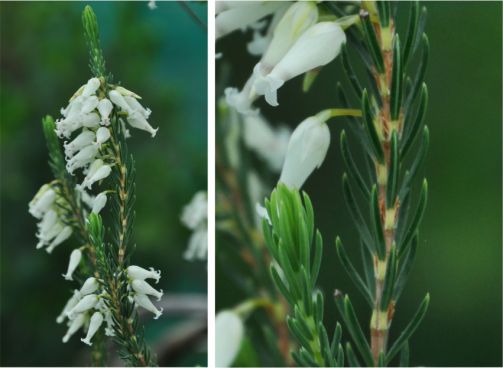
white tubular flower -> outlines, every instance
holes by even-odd
[[[151,109],[145,108],[137,101],[137,98],[133,97],[130,95],[125,95],[124,98],[130,107],[132,111],[137,111],[141,113],[144,117],[146,119],[148,119],[151,113]]]
[[[104,312],[104,316],[106,324],[107,325],[105,329],[105,335],[110,337],[115,336],[115,333],[113,327],[114,324],[111,313],[107,308]]]
[[[134,297],[134,301],[137,305],[138,306],[143,308],[149,311],[150,312],[154,313],[154,319],[158,319],[162,314],[163,310],[163,308],[157,309],[154,305],[150,300],[147,295],[143,294],[135,294]]]
[[[83,314],[79,314],[70,322],[69,327],[66,333],[62,339],[63,343],[65,343],[69,341],[70,337],[82,327],[85,321],[85,315]]]
[[[37,225],[39,232],[37,233],[37,237],[43,238],[45,239],[50,230],[57,222],[58,218],[57,214],[53,209],[49,209],[44,215],[41,222]]]
[[[56,194],[49,184],[44,184],[39,190],[29,204],[29,213],[33,216],[39,219],[43,217],[46,212],[50,209],[56,198]]]
[[[121,86],[116,86],[115,89],[118,92],[123,96],[129,96],[133,97],[137,99],[141,99],[141,97],[137,94]]]
[[[99,194],[94,198],[92,206],[92,212],[98,215],[105,206],[107,201],[107,197],[105,192],[103,192]]]
[[[98,114],[94,112],[91,112],[91,113],[83,115],[82,118],[82,126],[88,128],[97,128],[100,124],[100,118]]]
[[[108,165],[103,165],[96,170],[91,177],[87,177],[90,175],[88,174],[85,179],[86,181],[86,185],[88,189],[91,189],[92,184],[93,184],[98,181],[102,180],[109,176],[111,172],[111,167]]]
[[[83,297],[67,314],[69,318],[69,319],[73,319],[73,317],[77,314],[83,313],[90,309],[94,308],[98,302],[99,300],[98,296],[94,294],[90,294]]]
[[[102,144],[109,140],[109,139],[111,135],[109,129],[105,127],[100,127],[96,132],[96,144],[101,147]]]
[[[290,48],[305,31],[315,24],[318,19],[318,14],[317,5],[313,2],[302,2],[296,2],[290,6],[277,25],[274,30],[273,37],[263,57],[260,62],[262,72],[269,73],[288,51]]]
[[[85,166],[92,162],[98,153],[99,148],[95,145],[89,145],[83,149],[69,160],[68,160],[66,165],[67,171],[71,174],[73,174],[73,171],[77,169]]]
[[[281,2],[272,1],[270,2],[257,2],[249,4],[241,4],[244,6],[239,6],[239,1],[237,6],[228,8],[228,9],[219,13],[215,20],[215,36],[216,40],[236,30],[241,29],[254,22],[272,13],[282,6]]]
[[[202,222],[206,223],[207,217],[207,195],[206,191],[198,191],[193,197],[189,203],[184,207],[182,211],[181,220],[188,228],[192,229],[196,229]]]
[[[138,111],[134,111],[127,117],[127,121],[131,127],[146,131],[151,134],[152,137],[156,137],[155,136],[159,128],[154,129],[147,121],[145,117],[142,112]]]
[[[231,367],[240,349],[243,337],[244,337],[244,327],[242,319],[233,311],[225,310],[220,312],[216,315],[215,324],[215,351],[216,367]]]
[[[163,291],[158,291],[155,289],[145,281],[136,279],[132,281],[131,286],[134,291],[139,294],[143,294],[150,295],[156,297],[159,302],[162,297],[163,293]]]
[[[294,131],[291,137],[288,145],[286,157],[279,181],[291,188],[300,189],[306,180],[315,168],[319,168],[324,160],[328,150],[330,142],[330,132],[326,124],[326,122],[331,115],[322,113],[308,118],[301,122]]]
[[[271,170],[278,173],[282,167],[291,133],[289,128],[282,126],[277,129],[273,129],[265,119],[260,115],[255,116],[245,116],[243,120],[243,128],[244,143],[259,156],[266,161]]]
[[[135,279],[141,280],[150,279],[155,279],[157,284],[161,276],[161,272],[159,271],[154,270],[151,266],[149,270],[147,270],[138,266],[132,265],[127,268],[127,272],[129,277],[134,280]]]
[[[109,116],[113,109],[113,105],[111,101],[106,98],[104,98],[99,101],[97,108],[101,117],[101,124],[106,126],[110,125],[110,123]]]
[[[65,154],[68,159],[74,156],[75,152],[79,151],[89,145],[92,144],[95,138],[95,132],[88,130],[84,130],[73,140],[69,143],[65,142],[64,144]]]
[[[266,51],[271,39],[266,34],[264,37],[260,31],[256,30],[253,33],[253,39],[247,45],[247,49],[250,54],[254,56],[258,56],[263,54]]]
[[[65,226],[62,230],[51,242],[46,249],[47,253],[51,254],[53,250],[60,244],[69,238],[72,234],[72,228],[69,226]]]
[[[82,92],[82,96],[87,97],[88,97],[95,94],[97,90],[100,86],[100,81],[98,78],[94,77],[95,78],[91,78],[84,87]]]
[[[72,275],[78,266],[82,257],[82,253],[79,249],[75,249],[71,253],[67,271],[63,276],[66,280],[73,281]]]
[[[94,277],[88,277],[82,286],[79,292],[81,296],[85,296],[93,293],[98,289],[99,285],[98,280]]]
[[[53,239],[58,236],[58,234],[62,231],[64,226],[61,222],[57,221],[52,227],[48,228],[46,232],[42,232],[40,231],[37,235],[39,239],[39,241],[37,244],[36,249],[41,249],[44,245],[48,245],[51,241]]]
[[[151,0],[148,2],[148,6],[150,10],[153,10],[157,8],[156,2],[157,1]]]
[[[81,114],[86,114],[90,113],[98,107],[99,101],[98,97],[94,96],[90,96],[84,98],[82,106]]]
[[[339,54],[341,47],[346,41],[346,37],[342,28],[337,24],[333,22],[321,22],[311,27],[303,33],[279,62],[275,66],[269,74],[257,77],[254,86],[257,93],[261,95],[265,95],[266,101],[273,106],[277,106],[277,90],[287,81],[308,71],[327,64],[331,61]],[[257,64],[255,72],[261,74],[260,65]]]
[[[90,346],[92,345],[91,340],[91,339],[95,334],[101,325],[104,319],[102,314],[101,313],[97,311],[92,316],[90,320],[90,324],[85,338],[81,338],[81,341]]]
[[[67,313],[77,304],[80,299],[81,295],[80,294],[76,289],[73,294],[68,300],[59,316],[57,317],[56,322],[59,324],[63,322],[67,316]]]
[[[254,109],[252,106],[253,102],[259,97],[255,92],[253,88],[255,81],[255,75],[252,75],[248,80],[242,90],[240,92],[237,88],[231,87],[227,87],[224,92],[227,104],[235,108],[240,114],[247,115],[254,115],[258,114],[258,109]]]
[[[115,89],[116,90],[111,90],[109,93],[109,97],[112,102],[118,107],[125,112],[129,114],[131,110],[128,104],[124,98],[122,94]]]
[[[205,226],[195,230],[190,237],[188,246],[186,250],[183,255],[183,259],[191,261],[196,260],[205,260],[207,256],[207,249],[208,245],[207,234],[207,227]]]

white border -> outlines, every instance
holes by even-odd
[[[208,286],[207,290],[208,300],[207,312],[208,310],[207,321],[208,329],[207,333],[208,349],[208,367],[215,367],[215,283],[215,192],[215,107],[215,16],[215,0],[208,0],[208,10],[207,25],[208,42],[207,46],[208,54],[208,79],[207,83],[208,91],[207,131],[208,143],[208,154],[207,158],[208,166],[208,173],[207,177],[208,189]]]

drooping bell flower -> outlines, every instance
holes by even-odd
[[[135,302],[137,306],[141,307],[151,312],[155,315],[153,319],[157,319],[162,315],[163,309],[164,308],[157,309],[154,305],[150,300],[147,295],[143,294],[136,293],[134,296],[134,302]]]
[[[150,278],[151,279],[155,279],[157,284],[161,276],[161,272],[155,270],[151,267],[147,270],[143,268],[138,266],[132,265],[127,268],[127,273],[130,278],[134,280],[134,279],[143,280]]]
[[[107,201],[107,197],[105,192],[103,192],[99,194],[93,199],[92,210],[92,212],[98,215],[105,206]]]
[[[90,346],[92,345],[91,340],[91,339],[95,334],[101,325],[104,319],[102,313],[101,313],[97,311],[91,317],[89,326],[86,337],[85,338],[81,338],[81,341]]]
[[[85,296],[93,293],[98,289],[99,285],[99,284],[98,280],[94,277],[90,277],[86,279],[86,280],[79,291],[79,292],[81,296]]]
[[[71,226],[66,225],[68,226],[64,226],[60,233],[52,240],[46,249],[47,253],[52,253],[52,252],[55,248],[66,240],[71,236],[73,231]]]
[[[72,275],[78,266],[80,262],[82,257],[82,253],[80,249],[76,249],[74,250],[73,250],[70,256],[67,272],[63,276],[66,280],[73,281]]]
[[[150,295],[156,297],[158,301],[160,300],[163,294],[162,290],[160,291],[156,290],[145,281],[136,279],[131,282],[131,286],[134,291],[139,294],[143,294]]]
[[[68,342],[71,336],[77,332],[83,325],[85,321],[85,315],[81,313],[74,318],[74,319],[70,321],[68,330],[67,331],[65,335],[63,336],[62,341],[64,343]]]
[[[29,204],[29,213],[33,216],[39,219],[43,217],[43,216],[50,208],[54,202],[56,198],[56,193],[49,184],[44,184],[39,190]]]
[[[67,313],[77,304],[80,299],[81,295],[76,289],[73,294],[68,300],[59,316],[57,317],[56,321],[58,324],[62,323],[67,316]]]
[[[96,132],[96,144],[101,147],[101,145],[107,141],[111,136],[109,129],[105,127],[100,127]]]
[[[303,33],[282,58],[274,67],[270,73],[264,76],[260,69],[260,65],[257,64],[255,72],[259,74],[255,81],[254,87],[256,92],[261,95],[265,95],[266,101],[273,106],[277,106],[277,90],[287,81],[297,76],[327,64],[333,60],[340,52],[342,44],[346,43],[346,36],[341,26],[334,22],[320,22],[311,27]]]
[[[101,117],[101,125],[105,125],[106,126],[110,125],[110,121],[109,116],[113,109],[113,105],[111,101],[106,98],[104,98],[100,100],[97,108]]]
[[[90,294],[85,296],[67,313],[69,319],[73,319],[74,316],[80,313],[86,312],[86,311],[95,307],[99,300],[98,296],[94,294]]]

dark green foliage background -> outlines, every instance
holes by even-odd
[[[424,2],[428,9],[427,33],[430,41],[430,60],[426,77],[430,96],[426,122],[430,129],[431,143],[424,171],[429,183],[429,202],[421,228],[417,259],[411,277],[399,302],[392,328],[392,338],[410,319],[427,291],[431,293],[430,308],[421,326],[411,340],[411,365],[428,366],[502,366],[502,217],[501,210],[502,68],[502,4],[497,2]],[[319,283],[326,294],[326,322],[331,329],[338,317],[331,296],[336,287],[348,292],[364,324],[368,326],[369,313],[362,298],[350,282],[337,258],[334,243],[335,235],[340,235],[352,259],[359,259],[357,238],[342,195],[341,179],[344,169],[339,146],[339,133],[348,123],[340,119],[329,122],[332,136],[332,143],[323,166],[311,176],[304,188],[310,195],[315,208],[316,222],[324,237],[325,250]],[[348,86],[339,59],[323,69],[309,94],[301,95],[301,77],[287,83],[278,93],[279,107],[273,108],[261,103],[262,112],[274,122],[286,122],[293,127],[306,117],[328,107],[337,106],[335,88],[337,80]],[[241,86],[246,81],[256,61],[247,55],[243,35],[237,33],[217,44],[217,50],[233,65],[229,84]],[[217,310],[237,303],[243,295],[229,287],[228,278],[221,270],[217,274]],[[399,29],[404,31],[408,17],[408,3],[402,2],[398,9]],[[354,148],[357,142],[353,139],[349,144]]]
[[[51,180],[40,119],[47,113],[59,118],[59,110],[78,87],[89,79],[88,56],[81,24],[81,12],[86,4],[78,2],[32,3],[1,3],[0,7],[1,53],[1,106],[0,110],[1,146],[1,365],[89,365],[88,348],[79,341],[81,333],[76,334],[66,346],[60,342],[66,328],[54,322],[69,295],[70,283],[64,281],[60,274],[65,272],[70,252],[75,244],[70,241],[62,245],[49,257],[45,252],[35,250],[36,221],[28,213],[28,203],[40,185]],[[135,238],[138,247],[133,259],[133,263],[161,269],[163,278],[158,286],[167,293],[206,293],[206,266],[200,262],[189,263],[181,258],[190,234],[179,222],[180,211],[196,191],[206,188],[207,111],[207,35],[176,2],[159,3],[156,10],[149,10],[146,1],[123,3],[92,3],[101,28],[101,38],[108,70],[127,87],[141,95],[146,106],[152,108],[151,125],[161,127],[154,140],[145,132],[131,129],[133,136],[128,142],[130,150],[135,156],[137,168],[137,216]],[[154,324],[149,315],[145,335],[154,344],[166,329],[181,321],[166,314]],[[206,354],[192,345],[180,354],[176,361],[160,363],[179,365],[206,365]],[[190,3],[191,8],[206,22],[206,4]]]

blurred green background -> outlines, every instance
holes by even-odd
[[[47,113],[59,118],[59,110],[79,87],[89,79],[88,56],[81,24],[81,12],[86,4],[82,2],[34,2],[16,3],[0,2],[1,63],[1,117],[1,365],[44,366],[89,365],[89,348],[80,342],[79,332],[65,346],[60,341],[67,327],[55,324],[55,319],[69,296],[70,284],[60,276],[65,272],[70,252],[74,245],[69,241],[61,245],[51,256],[35,249],[36,220],[28,214],[28,203],[41,185],[51,180],[40,120]],[[93,4],[101,29],[101,39],[108,70],[113,73],[115,80],[142,96],[144,105],[152,109],[150,123],[160,129],[154,140],[145,132],[132,130],[133,137],[128,141],[136,160],[137,174],[137,217],[135,235],[137,250],[133,257],[134,263],[163,270],[159,286],[166,294],[206,296],[207,272],[204,262],[187,262],[181,258],[191,233],[180,224],[179,216],[182,208],[197,190],[206,189],[207,115],[207,34],[177,2],[157,2],[157,9],[149,10],[147,1],[137,2],[101,2]],[[206,365],[206,341],[204,330],[202,338],[185,346],[161,365]],[[150,315],[145,321],[147,339],[153,344],[186,322],[187,317],[165,315],[153,323]],[[193,2],[187,5],[206,23],[207,4]]]
[[[498,2],[424,2],[428,9],[427,33],[430,41],[430,60],[426,77],[430,95],[426,123],[430,129],[430,149],[423,173],[430,183],[428,206],[421,228],[417,259],[407,286],[398,304],[392,328],[392,338],[409,320],[427,291],[431,294],[430,308],[422,324],[411,340],[411,364],[425,366],[502,366],[502,199],[501,195],[502,161],[502,4]],[[304,187],[313,201],[317,222],[326,244],[319,283],[326,294],[326,322],[331,331],[337,318],[334,304],[329,296],[336,287],[349,293],[361,317],[367,310],[363,300],[352,285],[338,261],[332,239],[339,234],[353,259],[359,260],[359,250],[355,232],[342,196],[341,179],[344,167],[339,151],[339,133],[347,123],[342,119],[330,122],[332,143],[325,161],[321,168],[313,174]],[[275,123],[284,122],[293,127],[308,116],[328,107],[336,106],[336,81],[348,87],[339,59],[323,69],[309,94],[301,93],[302,78],[296,78],[281,88],[278,95],[280,107],[272,108],[260,100],[259,105],[265,116]],[[252,36],[238,32],[217,43],[217,52],[223,52],[223,59],[217,67],[217,79],[223,63],[228,62],[233,68],[227,85],[242,87],[258,60],[247,55],[245,44]],[[244,296],[238,290],[230,288],[225,272],[221,270],[217,274],[217,310],[234,305]],[[403,34],[408,18],[408,4],[402,1],[398,10],[398,29]]]

